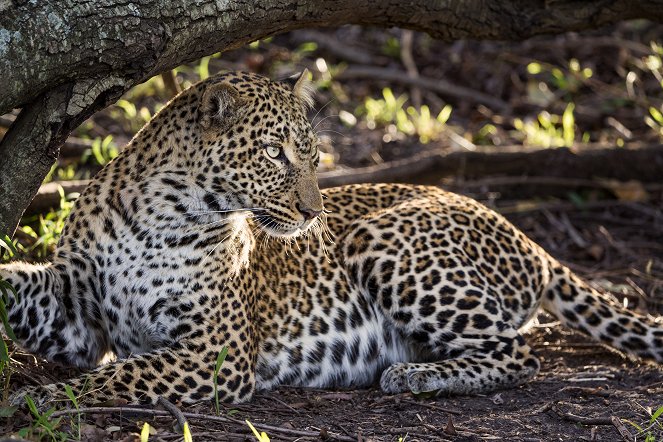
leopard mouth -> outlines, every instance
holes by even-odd
[[[285,222],[281,221],[267,211],[263,210],[254,214],[254,218],[258,226],[269,236],[281,238],[295,238],[306,232],[311,223],[307,221],[298,224],[293,221]]]

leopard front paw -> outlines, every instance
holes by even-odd
[[[30,408],[29,401],[31,401],[39,411],[42,411],[55,399],[49,389],[43,386],[28,386],[21,388],[9,396],[9,405],[18,407],[19,408]]]

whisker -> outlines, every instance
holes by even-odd
[[[316,131],[316,135],[317,135],[328,132],[337,134],[338,135],[345,139],[352,139],[348,135],[332,129],[324,129],[322,130]]]
[[[317,127],[324,121],[330,118],[335,117],[339,117],[339,114],[333,114],[324,117],[317,122],[313,128],[314,131],[316,131]]]
[[[311,122],[314,122],[316,118],[317,118],[321,111],[325,109],[325,107],[326,107],[335,100],[335,97],[332,97],[329,101],[318,110],[311,120]]]

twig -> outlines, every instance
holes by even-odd
[[[317,44],[319,48],[326,50],[337,57],[350,62],[364,65],[383,65],[389,62],[387,58],[374,55],[358,48],[355,41],[352,45],[348,45],[340,41],[330,34],[318,31],[308,30],[299,30],[291,33],[291,38],[300,43],[313,41]]]
[[[83,414],[87,413],[108,414],[117,414],[122,413],[158,417],[167,417],[173,415],[168,411],[134,407],[85,407],[77,409],[65,409],[54,412],[50,417],[55,417],[79,413]],[[265,424],[254,424],[257,428],[276,433],[297,436],[302,436],[318,438],[320,433],[311,431],[291,429]],[[182,415],[186,418],[227,424],[231,423],[243,426],[246,424],[243,421],[229,417],[208,415],[196,413],[183,412]],[[331,436],[339,441],[355,442],[357,438],[349,437],[335,434]]]
[[[557,415],[564,419],[572,422],[579,423],[585,425],[613,425],[612,417],[598,417],[594,418],[574,415],[574,414],[564,412],[558,409],[554,404],[551,408]]]
[[[297,414],[300,414],[300,411],[297,410],[285,402],[271,395],[255,395],[258,397],[262,397],[267,399],[272,400],[280,404]]]
[[[460,411],[443,407],[439,407],[439,406],[433,404],[429,404],[425,402],[421,402],[408,400],[403,401],[414,405],[415,405],[424,407],[438,411],[439,411],[455,415],[459,415],[463,414]]]
[[[170,96],[173,97],[181,92],[181,89],[176,77],[174,70],[171,69],[161,74],[161,77],[164,83],[164,85]]]
[[[590,395],[595,395],[603,397],[608,397],[612,394],[609,391],[597,388],[584,387],[574,386],[567,386],[558,391],[560,392],[558,393],[567,392],[584,393]]]
[[[402,62],[406,69],[408,77],[415,81],[419,78],[419,72],[415,63],[412,51],[414,33],[412,30],[404,29],[401,34],[401,48],[400,53]],[[421,91],[416,83],[411,85],[411,90],[410,88],[412,102],[415,108],[420,108],[422,103],[422,96]]]
[[[540,407],[527,415],[532,416],[544,413],[551,409],[554,405],[554,402],[549,402]]]
[[[159,395],[158,402],[160,404],[177,419],[178,425],[178,431],[182,432],[184,428],[186,423],[186,419],[181,410],[174,404],[165,398]]]
[[[381,80],[399,83],[409,86],[416,86],[436,92],[442,95],[476,103],[480,103],[491,107],[496,110],[507,111],[510,107],[508,103],[484,93],[446,81],[442,79],[435,79],[424,77],[413,78],[398,70],[387,68],[383,68],[372,66],[351,66],[336,75],[336,79],[342,80],[362,78],[369,78],[375,80]]]
[[[622,437],[626,442],[635,442],[635,438],[633,436],[628,430],[619,418],[613,415],[610,419],[612,424],[617,430]]]

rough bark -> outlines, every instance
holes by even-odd
[[[36,2],[0,0],[0,70],[3,76],[3,86],[0,90],[0,115],[13,108],[22,108],[22,113],[0,144],[0,234],[13,232],[23,212],[58,153],[59,147],[71,130],[97,110],[111,103],[136,84],[185,62],[219,51],[236,47],[253,40],[295,28],[339,25],[349,23],[383,26],[398,26],[428,32],[434,37],[449,40],[468,37],[490,39],[520,39],[540,34],[593,28],[619,20],[642,17],[659,21],[663,19],[663,0],[513,0],[497,2],[490,0],[416,0],[408,2],[397,0],[366,1],[350,0],[196,0],[146,0],[131,2],[116,0],[45,0]]]

